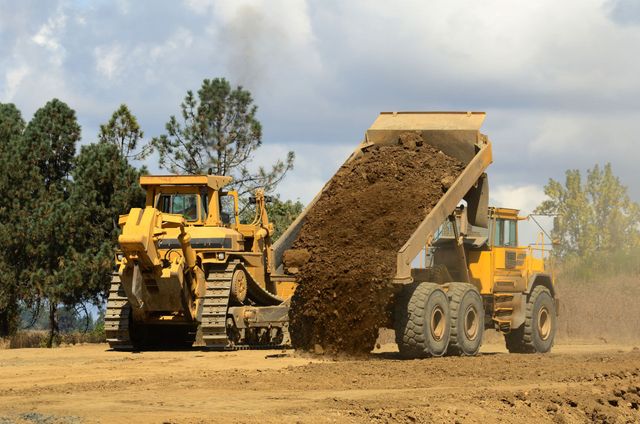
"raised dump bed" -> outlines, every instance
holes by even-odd
[[[479,129],[485,117],[484,113],[382,113],[367,131],[364,140],[274,246],[274,262],[280,274],[296,273],[299,283],[291,304],[290,319],[294,346],[302,348],[316,348],[355,353],[368,351],[374,344],[379,327],[394,325],[388,309],[397,302],[397,288],[413,282],[411,263],[423,248],[429,244],[441,224],[451,215],[462,200],[466,202],[469,221],[476,226],[487,227],[487,182],[484,171],[491,162],[491,144]],[[465,255],[460,252],[461,264]]]
[[[463,170],[397,253],[396,271],[393,281],[399,283],[412,283],[411,270],[411,263],[423,248],[430,243],[435,233],[440,226],[454,211],[457,205],[464,199],[467,206],[467,214],[470,224],[487,228],[488,182],[484,172],[492,161],[492,150],[489,138],[478,132],[485,118],[485,112],[382,112],[366,132],[363,140],[345,162],[344,167],[374,145],[397,145],[401,135],[410,132],[417,132],[424,142],[438,149],[447,155],[457,159],[465,165]],[[283,272],[282,260],[284,252],[291,248],[305,222],[307,216],[330,185],[331,179],[308,205],[273,246],[276,270]]]

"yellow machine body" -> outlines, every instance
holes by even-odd
[[[145,209],[135,208],[119,218],[122,229],[116,263],[117,270],[108,303],[106,324],[107,336],[112,346],[129,348],[136,344],[131,327],[136,327],[151,344],[167,339],[165,326],[172,325],[179,340],[193,341],[196,329],[200,328],[207,346],[217,347],[243,343],[249,326],[269,329],[286,327],[286,305],[282,306],[293,291],[292,282],[272,279],[272,257],[271,236],[274,227],[268,220],[266,209],[267,198],[260,189],[252,199],[255,206],[255,217],[251,223],[240,223],[237,191],[223,189],[233,180],[227,176],[194,175],[190,176],[142,176],[140,182],[146,193]],[[255,320],[256,316],[265,320],[264,326]],[[234,341],[227,336],[232,333],[236,335]],[[262,341],[272,338],[261,334]]]

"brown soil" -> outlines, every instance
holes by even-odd
[[[306,249],[310,254],[309,260],[300,268],[299,285],[292,300],[290,315],[294,347],[319,352],[343,352],[349,354],[367,353],[373,348],[379,328],[390,325],[390,307],[394,289],[390,282],[395,272],[395,264],[397,252],[463,169],[463,165],[457,160],[422,142],[417,134],[405,133],[396,146],[373,146],[361,156],[341,168],[333,178],[313,209],[309,213],[292,249]]]
[[[518,355],[505,353],[501,345],[485,345],[479,357],[450,357],[419,360],[399,360],[394,352],[374,353],[366,360],[335,361],[301,358],[289,351],[278,357],[279,351],[204,352],[196,350],[165,352],[124,353],[108,351],[106,345],[90,345],[53,349],[30,349],[0,350],[0,423],[200,423],[237,423],[241,422],[280,423],[444,423],[605,422],[640,422],[640,352],[631,345],[558,345],[550,355]]]

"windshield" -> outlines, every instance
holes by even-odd
[[[494,239],[493,245],[500,247],[517,247],[517,223],[515,220],[499,219],[495,220]]]
[[[159,199],[158,204],[158,208],[161,212],[182,215],[187,221],[195,221],[198,219],[197,202],[197,194],[190,194],[162,194]]]

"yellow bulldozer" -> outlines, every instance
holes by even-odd
[[[142,176],[140,182],[146,193],[146,208],[133,208],[127,215],[120,216],[121,234],[118,241],[120,248],[116,256],[116,271],[112,278],[105,319],[106,340],[114,349],[191,346],[198,337],[207,348],[279,347],[289,344],[287,301],[293,291],[295,279],[284,277],[277,281],[271,277],[272,262],[271,237],[273,225],[269,223],[266,211],[267,198],[260,189],[251,200],[255,208],[254,222],[246,224],[240,222],[237,191],[223,189],[232,181],[230,177],[206,175],[193,176]]]

